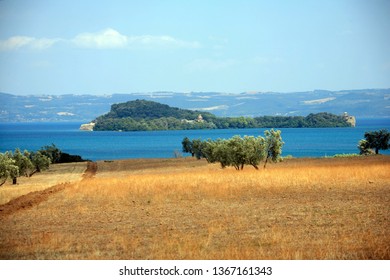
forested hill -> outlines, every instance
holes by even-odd
[[[109,113],[103,116],[105,118],[132,118],[137,120],[144,119],[155,119],[160,118],[173,117],[179,119],[187,119],[189,120],[196,119],[201,113],[203,117],[214,118],[216,117],[213,114],[209,113],[178,108],[156,102],[144,100],[137,100],[133,101],[129,101],[124,103],[113,104]]]
[[[93,130],[102,131],[106,130],[115,131],[166,130],[206,129],[248,128],[284,128],[289,127],[293,128],[304,127],[347,127],[352,126],[347,117],[326,113],[310,114],[306,117],[300,116],[296,116],[284,117],[280,116],[246,117],[219,117],[207,112],[195,111],[177,108],[156,102],[143,100],[136,100],[112,105],[110,112],[97,118],[93,121],[94,125]]]

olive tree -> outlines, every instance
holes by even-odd
[[[192,157],[194,157],[193,147],[192,142],[188,137],[185,137],[182,142],[182,151],[185,153],[191,153]]]
[[[202,153],[202,146],[203,148],[202,140],[200,139],[194,139],[192,142],[192,155],[196,157],[198,159],[200,159],[204,157]]]
[[[245,164],[250,165],[251,165],[256,169],[258,169],[258,166],[263,159],[265,158],[265,153],[264,148],[265,144],[265,140],[262,136],[261,138],[260,136],[256,138],[252,136],[245,136],[243,140],[243,147],[245,155]]]
[[[36,172],[40,172],[44,170],[48,169],[51,162],[51,159],[47,156],[46,156],[39,151],[38,151],[34,153],[31,153],[31,160],[33,165],[35,169],[34,173]]]
[[[280,159],[283,143],[281,136],[281,131],[276,131],[272,129],[271,131],[265,131],[265,137],[258,136],[260,137],[247,136],[241,137],[236,135],[229,139],[224,139],[201,141],[200,139],[190,140],[186,138],[182,141],[183,146],[183,150],[194,155],[199,159],[204,157],[210,163],[220,162],[222,168],[232,166],[237,170],[242,170],[245,165],[252,165],[256,170],[261,161],[265,160],[264,169],[269,160],[276,162]],[[190,147],[188,149],[184,147]]]
[[[231,165],[232,160],[231,159],[231,154],[229,150],[228,144],[228,140],[222,139],[218,139],[218,140],[214,142],[211,157],[209,161],[211,163],[219,162],[222,168],[224,168]]]
[[[19,176],[21,176],[23,175],[27,177],[30,177],[31,173],[33,170],[34,166],[30,159],[30,154],[26,149],[23,154],[17,147],[14,152],[12,156],[13,160],[14,158],[15,163],[19,168]]]
[[[0,153],[0,186],[4,184],[7,180],[9,178],[17,178],[19,175],[19,167],[15,164],[15,160],[10,157],[9,154],[5,153],[5,154]]]
[[[269,159],[273,161],[273,162],[277,162],[280,159],[282,151],[282,148],[284,144],[281,137],[281,131],[272,129],[270,131],[266,130],[265,133],[265,142],[264,151],[266,155],[264,166],[265,169],[267,163]]]
[[[358,148],[360,152],[360,155],[368,155],[373,154],[373,153],[372,149],[370,149],[368,141],[364,139],[363,139],[361,140],[360,140],[358,144]]]
[[[62,151],[54,144],[50,145],[49,147],[49,145],[42,147],[39,151],[41,154],[49,158],[52,164],[53,163],[60,163]]]
[[[383,130],[366,132],[364,135],[365,139],[360,141],[358,147],[360,151],[361,154],[367,154],[368,149],[373,149],[375,152],[375,154],[379,154],[379,150],[385,150],[389,149],[390,133],[385,129],[381,129]]]

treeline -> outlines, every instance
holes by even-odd
[[[222,169],[228,166],[232,166],[237,170],[242,170],[245,165],[250,165],[257,169],[259,164],[264,160],[264,169],[268,161],[276,162],[280,159],[284,143],[281,136],[281,130],[272,130],[264,132],[265,137],[243,136],[245,137],[235,136],[229,139],[207,140],[195,139],[191,140],[187,137],[184,138],[182,142],[182,149],[184,153],[189,153],[194,157],[199,159],[204,158],[210,163],[220,162]]]
[[[97,119],[94,128],[95,131],[144,131],[167,130],[180,130],[203,129],[213,129],[217,128],[214,123],[210,122],[188,122],[172,117],[164,117],[156,119],[136,119],[128,117],[126,118],[117,119],[109,118],[101,118]]]
[[[95,125],[94,130],[99,131],[137,131],[160,130],[178,130],[201,129],[226,129],[249,128],[270,128],[274,127],[283,128],[328,127],[346,127],[351,126],[343,116],[326,113],[309,114],[307,117],[299,116],[278,116],[248,117],[218,117],[210,113],[180,109],[156,102],[143,100],[138,100],[117,104],[112,105],[110,112],[104,115],[99,117],[94,121]],[[198,118],[201,114],[201,119]]]
[[[270,128],[274,127],[281,128],[297,128],[330,127],[348,127],[351,125],[344,120],[344,117],[328,113],[318,113],[316,114],[310,114],[306,117],[300,116],[267,116],[251,118],[252,117],[204,117],[202,122],[195,121],[189,122],[185,120],[172,117],[163,117],[156,119],[141,119],[128,117],[122,118],[112,118],[102,117],[97,119],[94,129],[96,131],[139,131],[162,130],[180,130],[203,129],[229,129],[252,128]]]
[[[6,182],[8,178],[12,178],[13,184],[17,184],[17,178],[21,176],[31,177],[35,172],[40,172],[49,168],[50,164],[74,162],[79,162],[86,161],[81,156],[64,153],[53,144],[52,145],[43,147],[39,150],[35,152],[25,150],[22,152],[17,148],[14,152],[8,151],[4,153],[0,153],[0,186]]]

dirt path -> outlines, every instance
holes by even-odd
[[[39,191],[34,191],[16,198],[3,205],[0,205],[0,220],[4,216],[12,214],[18,211],[23,209],[27,209],[37,205],[44,201],[48,200],[49,197],[54,194],[63,190],[68,187],[73,185],[74,183],[67,182],[65,183],[58,184],[49,188]],[[95,176],[97,169],[97,163],[93,162],[88,162],[87,167],[85,171],[82,176],[83,180]]]
[[[82,174],[83,180],[86,179],[94,177],[97,171],[97,163],[95,162],[88,162],[87,165],[87,167],[83,175]]]

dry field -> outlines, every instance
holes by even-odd
[[[19,177],[17,181],[17,185],[12,185],[10,180],[0,187],[0,205],[7,203],[11,200],[26,194],[36,191],[41,191],[51,187],[52,186],[63,183],[68,183],[77,181],[81,179],[81,175],[86,168],[86,163],[68,163],[64,164],[51,165],[50,169],[39,173],[35,173],[31,178],[23,177]]]
[[[43,199],[35,200],[37,194],[25,195],[21,201],[14,200],[0,207],[0,259],[390,259],[390,156],[374,156],[361,158],[314,159],[291,159],[281,163],[268,165],[267,169],[258,171],[248,166],[242,171],[237,171],[232,168],[222,169],[217,165],[209,165],[204,161],[197,161],[189,158],[179,159],[129,160],[97,163],[97,172],[91,164],[83,178],[64,185],[61,189],[45,195]]]

